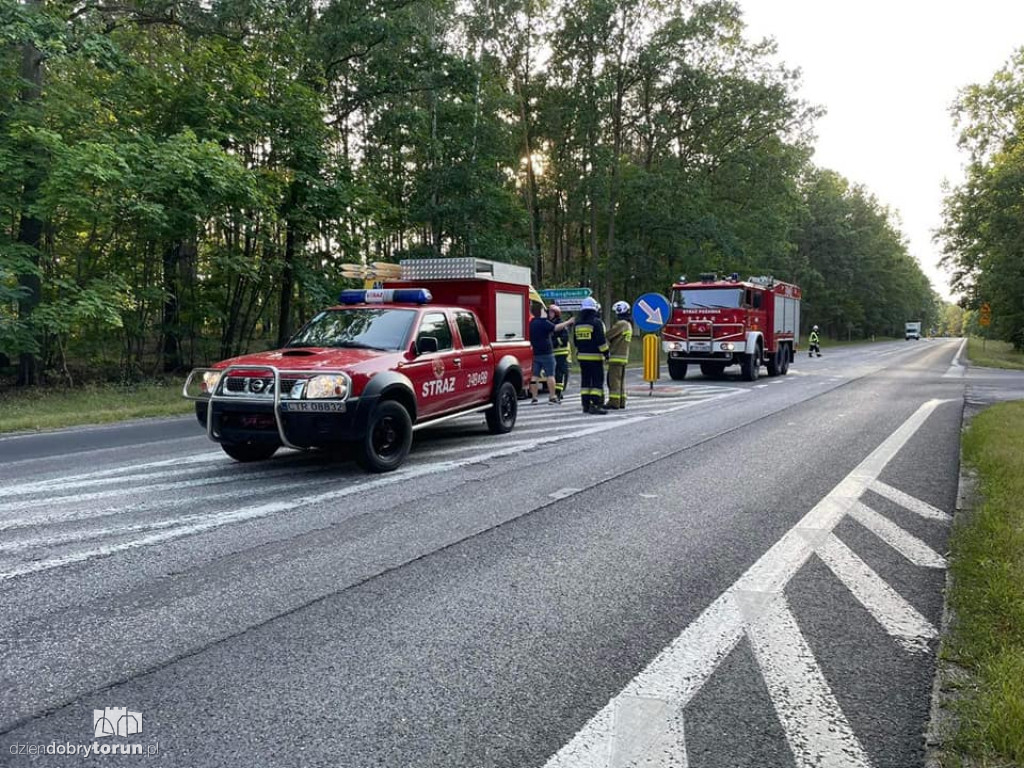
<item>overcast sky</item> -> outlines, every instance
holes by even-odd
[[[949,111],[959,89],[973,83],[988,83],[1016,49],[1024,46],[1024,0],[936,0],[858,0],[854,3],[823,0],[739,0],[751,38],[774,37],[784,63],[802,69],[802,98],[826,108],[828,114],[816,123],[815,165],[836,170],[852,182],[862,184],[883,203],[898,212],[911,250],[941,296],[950,298],[947,275],[938,267],[939,249],[930,237],[941,222],[942,181],[960,182],[964,157],[956,148],[956,137]]]

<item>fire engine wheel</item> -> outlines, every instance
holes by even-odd
[[[510,432],[513,428],[517,419],[518,399],[516,388],[511,382],[504,381],[498,389],[494,398],[494,405],[485,412],[486,420],[489,430],[493,434],[502,434]]]
[[[757,380],[760,372],[761,360],[761,350],[758,346],[754,353],[745,354],[742,359],[741,368],[742,380],[752,382]]]
[[[375,472],[384,472],[396,470],[407,458],[412,442],[412,422],[407,410],[398,402],[391,400],[384,400],[377,405],[370,417],[365,436],[359,442],[356,455],[357,461],[364,469]]]
[[[681,380],[685,379],[687,371],[687,364],[670,358],[668,361],[668,368],[671,379],[676,380]]]
[[[777,349],[775,354],[770,357],[766,362],[767,372],[769,377],[773,377],[781,375],[786,358],[786,349],[785,345],[780,344]]]
[[[792,355],[789,345],[782,345],[780,353],[782,355],[781,366],[779,370],[780,375],[785,376],[788,372]]]
[[[279,445],[272,443],[263,443],[246,442],[242,443],[221,443],[222,450],[229,456],[239,462],[250,462],[266,460],[272,457],[279,447]]]

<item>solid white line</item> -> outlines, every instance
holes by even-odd
[[[951,521],[951,516],[945,512],[919,499],[889,485],[877,479],[868,489],[925,518],[945,522]]]
[[[680,712],[733,649],[742,636],[745,623],[758,620],[758,611],[765,601],[756,596],[780,592],[817,546],[822,543],[863,493],[939,405],[952,401],[930,400],[924,404],[885,440],[719,597],[616,696],[577,732],[575,736],[546,763],[545,768],[611,768],[610,759],[617,736],[612,725],[619,698],[623,696],[643,697],[663,700]]]
[[[754,653],[798,768],[870,768],[870,761],[844,715],[796,622],[782,594],[775,594],[769,599],[759,620],[748,626],[747,631]]]
[[[849,510],[852,517],[915,565],[932,568],[946,568],[947,564],[944,558],[922,541],[863,503],[858,502]]]
[[[824,545],[817,548],[816,552],[819,557],[872,615],[886,631],[910,652],[924,653],[929,651],[928,641],[936,636],[936,631],[930,622],[926,619],[834,534],[830,534]]]

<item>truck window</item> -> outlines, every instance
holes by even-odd
[[[416,315],[415,309],[347,308],[322,311],[317,315],[287,343],[285,347],[347,347],[392,350],[401,349],[405,344]]]
[[[742,306],[743,294],[743,288],[689,288],[674,290],[672,294],[672,304],[674,308],[689,309],[728,308],[738,308]]]
[[[417,339],[426,336],[436,338],[438,351],[449,350],[453,348],[453,340],[450,327],[446,316],[442,313],[430,313],[425,315],[422,321],[417,335]]]
[[[459,311],[455,313],[456,322],[463,347],[473,347],[481,345],[481,335],[475,317],[472,313],[464,311]]]

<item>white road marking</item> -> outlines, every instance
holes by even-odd
[[[877,479],[870,487],[870,490],[925,518],[945,522],[951,521],[951,516],[939,509],[919,499],[889,485]]]
[[[552,493],[548,494],[549,497],[558,500],[567,498],[580,492],[583,489],[566,487],[558,490]]]
[[[823,546],[817,548],[816,553],[820,558],[889,634],[895,638],[909,651],[915,653],[924,653],[929,651],[928,641],[937,636],[936,630],[930,622],[926,619],[834,534],[830,534]]]
[[[915,565],[932,568],[945,568],[947,564],[944,558],[919,539],[901,528],[890,520],[861,502],[856,502],[850,510],[852,517]]]
[[[773,594],[769,598],[759,619],[748,626],[747,635],[798,768],[870,768],[869,760],[840,707],[796,622],[783,594]]]
[[[965,376],[966,368],[960,361],[961,355],[965,348],[967,341],[965,337],[961,343],[953,360],[947,371],[942,378],[961,378]]]
[[[662,700],[677,713],[683,709],[737,644],[748,624],[760,622],[763,612],[780,625],[790,618],[778,608],[770,608],[773,594],[779,594],[817,546],[826,544],[833,529],[938,406],[951,400],[928,400],[852,471],[696,619],[545,764],[545,768],[610,768],[616,740],[620,738],[613,725],[621,696]],[[841,711],[821,713],[820,709],[831,707],[835,700],[822,695],[820,686],[807,692],[813,698],[815,718],[820,715],[832,723],[840,722]],[[812,725],[793,723],[787,734],[791,739],[805,738],[805,732],[814,733]],[[837,767],[869,765],[859,749],[846,753],[853,762],[837,763]],[[847,744],[856,742],[856,736],[843,734],[836,743]],[[804,743],[791,744],[795,755],[806,755]],[[770,643],[769,628],[759,628],[761,642]],[[790,710],[785,717],[800,717],[799,710]],[[806,673],[814,686],[814,671]],[[819,766],[831,764],[809,763]]]

